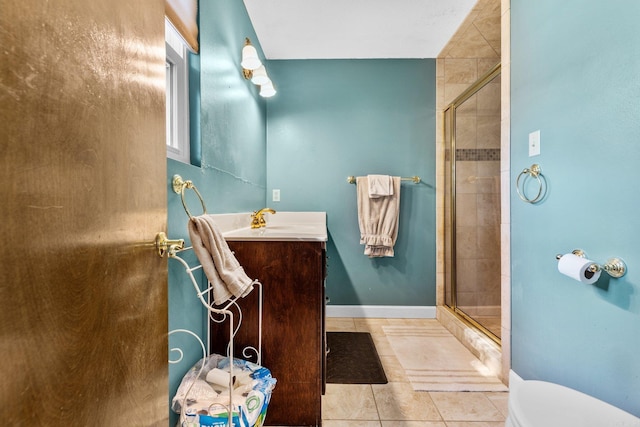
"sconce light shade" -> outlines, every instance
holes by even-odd
[[[269,80],[268,82],[262,85],[261,84],[260,94],[262,97],[266,97],[266,98],[274,96],[276,93],[276,91],[273,85],[273,83]]]
[[[265,67],[259,59],[256,49],[252,46],[249,38],[245,38],[245,45],[242,50],[242,60],[241,58],[242,73],[245,79],[250,79],[256,85],[260,86],[260,90],[259,94],[263,97],[272,97],[276,92],[273,84],[267,74]]]
[[[263,64],[260,67],[254,70],[253,71],[251,80],[253,84],[259,85],[263,85],[269,82],[270,80],[268,76],[265,68]]]
[[[242,52],[242,58],[241,65],[244,69],[251,70],[255,70],[259,68],[262,64],[258,56],[256,49],[250,43],[249,39],[247,39],[247,44],[243,47]]]

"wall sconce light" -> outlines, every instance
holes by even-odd
[[[270,97],[275,95],[276,91],[271,80],[268,76],[265,68],[258,56],[256,49],[252,46],[249,38],[245,38],[245,45],[242,50],[242,58],[241,63],[243,75],[245,79],[250,80],[256,85],[260,86],[260,95],[264,97]]]
[[[275,95],[276,91],[274,87],[272,82],[269,80],[268,82],[262,85],[261,84],[260,95],[264,97],[271,97]]]

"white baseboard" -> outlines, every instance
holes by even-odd
[[[373,318],[436,318],[436,306],[373,306],[351,305],[326,305],[326,316],[331,317]]]

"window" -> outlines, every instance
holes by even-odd
[[[189,120],[188,53],[183,40],[170,23],[165,19],[166,71],[166,137],[167,157],[189,164],[190,163]]]

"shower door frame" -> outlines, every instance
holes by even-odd
[[[501,74],[501,65],[499,61],[495,66],[452,101],[444,110],[443,114],[444,124],[443,128],[445,147],[445,182],[449,179],[449,200],[446,199],[446,183],[445,187],[445,211],[448,207],[448,218],[444,219],[450,224],[448,232],[445,222],[445,253],[444,266],[445,270],[444,305],[461,319],[484,333],[484,334],[501,346],[501,338],[457,307],[456,248],[456,126],[456,109],[477,93],[495,78]],[[446,297],[450,293],[449,299]]]

